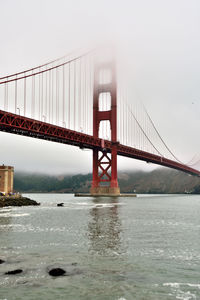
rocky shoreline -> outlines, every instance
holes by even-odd
[[[41,204],[39,203],[34,200],[32,200],[26,197],[20,196],[2,196],[4,197],[0,197],[0,208],[4,207],[13,206],[29,206],[33,205],[36,206]]]

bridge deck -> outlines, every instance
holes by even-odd
[[[0,110],[0,131],[2,131],[25,136],[61,143],[77,146],[81,148],[85,148],[92,149],[97,148],[102,150],[101,145],[101,139],[86,134],[43,122],[14,114]],[[200,171],[194,169],[182,164],[172,160],[150,153],[130,147],[118,143],[118,155],[119,155],[136,159],[179,170],[188,173],[192,175],[200,176]],[[109,152],[112,147],[112,143],[106,139],[105,143],[105,147]]]

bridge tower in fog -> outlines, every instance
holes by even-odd
[[[95,138],[99,138],[99,130],[101,121],[109,121],[110,125],[111,135],[111,150],[108,152],[104,145],[104,140],[102,140],[102,149],[96,148],[93,149],[93,178],[91,190],[91,195],[106,194],[104,195],[111,194],[116,195],[120,194],[120,190],[118,185],[117,172],[117,144],[118,146],[117,137],[117,94],[116,81],[115,64],[114,61],[102,64],[96,64],[94,68],[94,78],[93,101],[93,135]],[[110,109],[102,111],[100,109],[100,105],[99,101],[102,93],[108,93],[110,101]],[[106,82],[102,79],[104,78],[103,74],[106,74]]]

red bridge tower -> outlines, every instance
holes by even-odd
[[[92,186],[90,191],[92,195],[120,195],[120,190],[118,185],[117,172],[117,148],[118,144],[117,139],[117,99],[116,78],[115,65],[113,62],[95,66],[94,75],[93,105],[93,136],[98,139],[99,133],[100,122],[108,120],[110,122],[111,134],[111,139],[112,145],[111,154],[104,148],[102,139],[102,149],[93,149],[93,177]],[[100,111],[99,106],[99,101],[101,93],[109,93],[111,100],[111,105],[110,110]],[[100,75],[105,71],[110,72],[110,82],[102,83],[100,79]]]

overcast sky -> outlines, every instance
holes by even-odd
[[[200,117],[200,0],[98,0],[0,0],[0,76],[33,67],[64,55],[72,50],[101,42],[113,41],[123,50],[132,70],[132,86],[140,99],[145,103],[146,107],[164,139],[180,159],[187,161],[196,153],[200,153],[200,141],[199,137]],[[0,133],[0,163],[14,166],[16,170],[21,170],[50,173],[87,173],[92,171],[92,151],[83,151],[78,148],[4,133]],[[152,166],[131,159],[119,158],[119,170],[127,169],[132,170],[139,168],[151,170]]]

